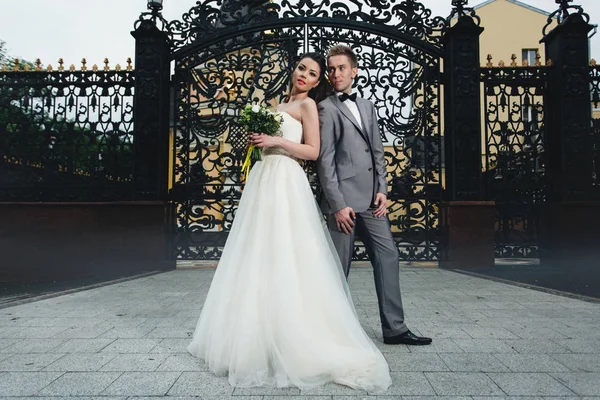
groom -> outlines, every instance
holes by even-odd
[[[406,327],[399,285],[399,274],[398,253],[387,216],[387,186],[384,159],[384,152],[374,106],[371,102],[352,93],[353,81],[358,72],[357,57],[348,46],[337,45],[328,52],[328,75],[335,93],[318,104],[321,130],[321,147],[317,167],[323,194],[320,206],[327,217],[329,229],[346,275],[348,276],[353,252],[355,233],[358,232],[364,243],[373,268],[383,334],[385,344],[427,345],[433,341],[429,338],[416,336]]]

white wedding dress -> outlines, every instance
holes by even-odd
[[[204,359],[210,371],[218,375],[227,375],[231,385],[238,387],[266,386],[307,388],[332,382],[377,393],[388,388],[391,383],[387,361],[362,329],[358,320],[338,258],[302,166],[280,148],[270,148],[263,151],[263,160],[256,163],[250,173],[230,232],[188,351],[193,355]],[[302,138],[302,124],[283,111],[282,133],[286,139],[300,143]]]

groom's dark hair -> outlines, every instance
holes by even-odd
[[[327,57],[328,59],[333,56],[344,55],[348,57],[350,61],[352,68],[358,68],[358,60],[356,55],[353,50],[349,47],[344,45],[336,45],[329,50]]]

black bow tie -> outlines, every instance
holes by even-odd
[[[343,94],[339,95],[339,99],[343,102],[347,100],[352,100],[350,101],[356,102],[357,97],[357,93],[348,94],[346,93],[341,93]]]

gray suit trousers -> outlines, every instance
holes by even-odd
[[[373,209],[369,209],[363,212],[356,213],[355,227],[352,233],[348,235],[338,230],[335,218],[332,214],[327,215],[328,228],[344,269],[347,278],[349,274],[354,245],[355,233],[359,235],[363,241],[373,268],[376,291],[378,299],[383,335],[387,337],[398,335],[408,330],[404,322],[404,315],[400,291],[398,253],[390,228],[390,224],[388,218],[377,218],[372,215]]]

